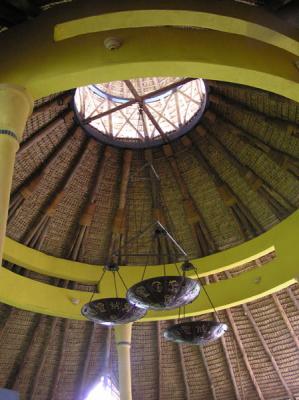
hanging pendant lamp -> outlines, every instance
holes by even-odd
[[[144,309],[160,310],[169,310],[177,308],[190,303],[200,294],[200,287],[197,281],[183,276],[161,276],[142,281],[131,287],[128,291],[127,298],[130,303]]]
[[[202,320],[197,321],[193,321],[176,324],[170,327],[164,332],[164,336],[167,340],[178,343],[185,343],[197,345],[204,345],[211,342],[216,340],[222,336],[228,329],[226,324],[214,321]]]
[[[218,339],[228,330],[228,326],[225,324],[220,322],[219,317],[213,303],[204,285],[201,286],[207,297],[209,302],[213,309],[216,316],[216,321],[203,320],[183,322],[184,323],[178,323],[166,329],[164,333],[164,336],[166,340],[178,343],[183,343],[197,345],[204,345],[208,343],[212,342]],[[196,269],[190,262],[184,267],[186,268],[194,270],[198,280],[200,283],[200,279]]]
[[[140,308],[128,302],[127,298],[118,297],[118,294],[115,274],[117,273],[125,287],[124,281],[120,275],[118,265],[114,263],[111,263],[106,266],[98,283],[99,286],[104,276],[106,271],[113,273],[115,287],[116,297],[110,298],[105,298],[92,301],[95,291],[93,294],[89,302],[82,307],[81,312],[84,317],[95,323],[110,326],[121,324],[125,324],[136,321],[145,316],[146,310]]]
[[[132,286],[127,293],[127,299],[132,304],[143,309],[157,310],[157,311],[174,309],[190,303],[200,294],[200,285],[198,281],[185,276],[186,269],[185,268],[186,262],[182,265],[183,275],[173,276],[166,276],[166,268],[164,264],[164,276],[160,276],[144,280]],[[157,220],[156,224],[155,237],[158,238],[162,235],[166,238],[186,257],[188,256],[184,251],[161,223]]]

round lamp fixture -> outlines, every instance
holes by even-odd
[[[167,340],[178,343],[184,343],[198,345],[203,345],[219,339],[228,329],[226,324],[214,321],[206,321],[201,320],[197,321],[193,321],[176,324],[170,327],[164,332],[164,336]]]
[[[200,294],[200,285],[198,281],[182,276],[162,276],[144,280],[136,284],[129,289],[127,293],[127,298],[130,303],[142,309],[160,310],[168,310],[177,308],[190,303]]]
[[[146,314],[146,310],[137,307],[131,304],[124,298],[115,297],[117,298],[106,298],[98,300],[95,300],[84,305],[81,310],[82,315],[88,319],[95,323],[104,325],[109,326],[128,323],[133,322],[141,318]]]

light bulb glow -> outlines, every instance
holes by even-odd
[[[102,377],[100,381],[89,393],[85,400],[119,400],[119,395],[117,390],[112,383],[109,377]]]

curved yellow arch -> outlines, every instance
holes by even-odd
[[[23,267],[29,270],[43,275],[79,282],[83,284],[96,284],[102,272],[102,266],[93,265],[64,259],[54,257],[41,252],[21,244],[7,237],[5,238],[4,259],[12,263]],[[241,245],[200,259],[196,259],[192,260],[193,264],[198,268],[198,272],[200,277],[218,273],[232,269],[255,260],[272,252],[275,248],[272,243],[271,238],[267,238],[267,233],[266,237],[256,238]],[[124,276],[132,276],[134,281],[141,277],[144,266],[122,266],[121,271]],[[153,277],[162,272],[162,267],[158,265],[147,266],[147,278]],[[177,274],[177,270],[175,264],[167,264],[166,268],[168,275]],[[193,273],[188,276],[195,277]]]
[[[46,15],[0,34],[0,50],[5,56],[1,63],[1,79],[8,83],[15,83],[27,88],[35,99],[60,91],[92,83],[146,76],[191,76],[233,82],[261,88],[284,96],[299,101],[299,74],[295,64],[298,56],[279,47],[239,35],[210,30],[170,29],[166,27],[121,29],[116,31],[98,32],[79,36],[58,42],[53,41],[53,28],[57,22],[58,17]],[[106,37],[111,35],[121,37],[123,44],[119,50],[108,51],[103,44]],[[116,13],[115,18],[120,18]]]
[[[272,261],[262,266],[243,273],[233,278],[211,284],[209,288],[209,292],[217,309],[223,309],[254,300],[284,288],[295,282],[299,275],[298,261],[299,257],[299,250],[297,242],[299,228],[299,211],[298,211],[278,225],[262,235],[235,248],[212,255],[199,261],[199,265],[209,264],[213,267],[222,261],[225,266],[227,262],[234,261],[237,256],[241,257],[250,254],[255,254],[262,248],[275,248],[276,258]],[[0,301],[28,310],[52,315],[77,319],[83,319],[80,313],[81,306],[90,300],[90,293],[60,288],[44,284],[15,274],[3,268],[0,271]],[[210,312],[211,308],[203,292],[197,300],[187,307],[186,316],[197,315]],[[101,293],[94,298],[110,297],[113,284],[111,274],[106,274],[101,286]],[[177,318],[177,310],[173,310],[162,313],[150,312],[142,321]],[[132,273],[133,267],[126,267],[131,269],[131,273],[126,270],[125,279],[127,285],[131,286],[141,278],[141,268],[136,267],[137,273]],[[153,266],[147,277],[160,275]],[[125,296],[125,290],[119,282],[119,294]],[[68,263],[64,260],[59,260],[62,271]],[[74,270],[84,266],[77,263],[73,263]],[[49,256],[39,253],[40,261]],[[78,303],[74,304],[71,299],[77,299]],[[93,266],[87,266],[86,272],[89,268]]]
[[[65,16],[66,21],[58,23],[54,29],[54,39],[58,41],[65,40],[77,36],[91,33],[129,28],[172,26],[177,27],[189,27],[213,30],[240,35],[267,43],[281,48],[299,56],[299,48],[298,44],[299,32],[294,28],[285,26],[279,19],[261,9],[250,9],[246,6],[238,4],[231,5],[231,1],[211,2],[200,2],[192,0],[182,1],[173,1],[169,5],[157,0],[144,3],[139,0],[122,3],[115,3],[104,6],[101,2],[96,4],[87,0],[84,4],[77,4],[70,14],[70,6]]]

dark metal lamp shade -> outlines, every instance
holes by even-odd
[[[196,321],[187,322],[176,324],[170,327],[164,332],[164,336],[167,340],[179,343],[185,343],[197,345],[203,345],[211,342],[216,340],[222,336],[228,329],[226,324],[214,321],[204,321],[200,320]]]
[[[98,300],[93,301],[84,305],[81,310],[82,315],[95,323],[110,326],[114,325],[130,323],[142,318],[146,314],[146,310],[137,307],[131,304],[124,298],[106,298]]]
[[[181,276],[163,276],[145,280],[136,284],[129,289],[127,293],[127,298],[130,303],[141,308],[146,309],[159,310],[157,311],[174,309],[190,303],[199,295],[200,289],[199,281]]]

